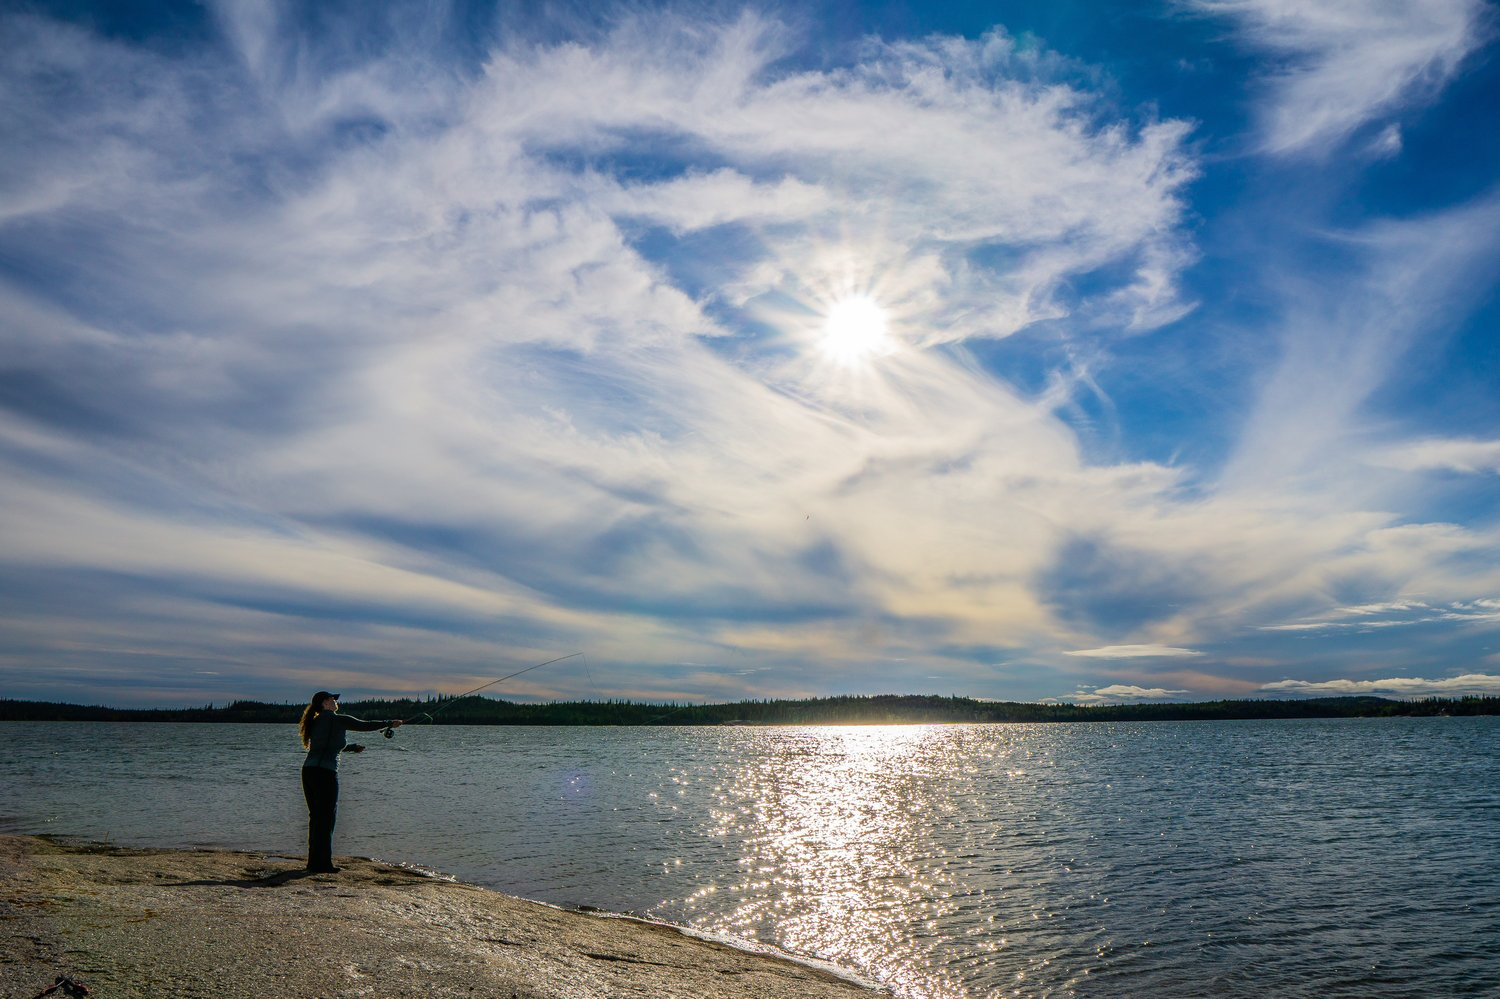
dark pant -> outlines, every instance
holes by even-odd
[[[323,869],[332,867],[332,837],[335,823],[339,786],[336,772],[322,767],[302,767],[302,782],[309,813],[308,851],[307,868],[311,870]]]

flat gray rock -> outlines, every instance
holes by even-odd
[[[397,866],[342,856],[338,875],[306,875],[297,860],[246,852],[127,849],[30,837],[0,837],[0,995],[30,999],[63,974],[89,987],[95,998],[183,996],[242,999],[349,997],[499,997],[503,999],[669,999],[850,999],[878,994],[819,969],[687,936],[667,926],[560,910]]]

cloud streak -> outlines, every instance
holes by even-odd
[[[1453,78],[1464,61],[1485,39],[1485,6],[1478,0],[1439,0],[1418,4],[1339,0],[1308,4],[1287,0],[1186,0],[1195,9],[1233,19],[1245,44],[1275,54],[1280,65],[1263,79],[1265,94],[1261,111],[1261,147],[1276,155],[1305,154],[1324,155],[1368,122],[1401,113],[1408,105],[1424,105]],[[1377,141],[1389,151],[1400,139],[1388,128]]]
[[[1333,696],[1367,695],[1406,698],[1435,697],[1500,696],[1500,676],[1485,674],[1466,674],[1442,679],[1427,679],[1415,677],[1396,677],[1374,680],[1339,679],[1323,681],[1284,680],[1267,684],[1262,687],[1265,692],[1282,695]]]
[[[273,692],[312,670],[356,690],[442,689],[565,646],[611,664],[599,691],[681,697],[888,691],[937,674],[982,694],[1141,697],[1259,685],[1270,643],[1338,629],[1338,608],[1421,599],[1454,615],[1500,592],[1485,523],[1444,521],[1409,496],[1433,471],[1493,472],[1491,437],[1361,436],[1371,403],[1407,350],[1474,306],[1494,255],[1495,199],[1319,234],[1352,295],[1330,299],[1324,274],[1265,277],[1280,297],[1276,357],[1242,376],[1256,387],[1221,468],[1145,458],[1129,440],[1100,444],[1121,373],[1110,356],[1134,342],[1198,340],[1197,153],[1192,125],[1109,96],[1093,74],[994,29],[969,37],[876,38],[826,57],[788,25],[752,12],[718,21],[636,10],[555,36],[515,28],[460,59],[442,30],[401,6],[325,35],[276,4],[215,7],[202,45],[140,45],[39,16],[6,15],[0,85],[6,134],[24,138],[0,169],[0,620],[17,640],[0,654],[8,689],[44,689],[25,664],[51,661],[86,688],[135,669],[145,690]],[[868,363],[841,364],[817,347],[827,311],[853,293],[885,308],[893,349]],[[1086,685],[1109,660],[1132,660],[1132,685]],[[528,695],[566,693],[572,678],[529,678]],[[1162,673],[1186,657],[1204,667],[1191,684]],[[1481,629],[1488,619],[1437,616],[1430,624]],[[1431,35],[1432,66],[1459,65]],[[1028,663],[997,680],[995,661]],[[1329,117],[1319,135],[1356,127]]]
[[[1480,599],[1437,606],[1420,601],[1405,600],[1379,604],[1334,609],[1314,619],[1293,623],[1264,626],[1269,631],[1326,631],[1346,629],[1368,630],[1438,623],[1461,623],[1484,624],[1500,622],[1500,599]]]
[[[1428,439],[1387,447],[1372,454],[1369,459],[1372,464],[1404,471],[1445,471],[1469,474],[1500,473],[1500,441],[1463,439]]]
[[[1152,645],[1125,645],[1070,651],[1063,653],[1070,656],[1107,659],[1158,658],[1174,658],[1200,656],[1204,653],[1191,649]]]
[[[494,51],[476,75],[410,87],[411,53],[392,52],[331,74],[285,70],[301,42],[283,21],[234,7],[223,15],[242,73],[117,45],[46,21],[11,20],[33,57],[11,66],[6,89],[34,114],[34,156],[11,171],[8,239],[29,242],[56,276],[9,287],[3,301],[14,373],[5,440],[15,476],[7,488],[13,568],[191,580],[199,599],[238,602],[245,591],[278,590],[283,610],[362,606],[441,630],[478,614],[528,620],[542,634],[569,623],[598,640],[624,616],[666,636],[636,656],[759,642],[746,620],[780,625],[845,615],[940,621],[980,642],[997,605],[1016,603],[1003,630],[1045,630],[1011,571],[996,576],[963,532],[998,475],[1080,473],[1064,431],[1022,396],[917,348],[946,340],[999,336],[1068,312],[1129,325],[1176,305],[1159,269],[1186,260],[1177,190],[1191,174],[1179,124],[1101,125],[1081,91],[1008,76],[1019,57],[1009,38],[877,45],[840,71],[773,71],[784,29],[749,15],[707,30],[665,15],[622,21],[585,46],[514,43]],[[908,348],[883,371],[856,385],[810,359],[817,312],[854,285],[881,293]],[[1065,277],[1120,264],[1119,282],[1088,298],[1060,295]],[[984,539],[1034,565],[1046,557],[1046,535],[1027,539],[1020,525]],[[749,321],[775,332],[728,353],[714,346]],[[114,150],[80,157],[80,136],[109,123]],[[628,180],[616,165],[651,150],[655,176]],[[808,628],[800,652],[838,656],[831,643]],[[152,508],[163,501],[194,512],[176,528]],[[124,445],[113,482],[89,470]],[[947,465],[941,492],[911,476]],[[645,36],[674,58],[641,58]]]

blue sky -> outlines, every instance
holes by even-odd
[[[1364,693],[1398,696],[1500,694],[1500,144],[1496,6],[1476,0],[1165,0],[1159,3],[676,5],[8,4],[0,24],[0,634],[0,694],[121,705],[300,699],[319,686],[356,696],[453,691],[575,649],[588,656],[516,679],[506,696],[706,700],[893,692],[1095,702]]]

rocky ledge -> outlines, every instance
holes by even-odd
[[[0,996],[31,999],[63,975],[87,987],[95,999],[172,996],[253,999],[497,997],[501,999],[669,999],[867,999],[877,993],[814,967],[690,937],[666,925],[560,910],[410,869],[356,858],[338,858],[340,873],[308,875],[295,859],[249,852],[123,848],[34,837],[0,837]]]

